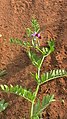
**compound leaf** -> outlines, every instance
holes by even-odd
[[[47,72],[41,75],[40,84],[40,85],[48,81],[52,80],[56,78],[67,76],[67,71],[66,71],[62,69],[55,69],[57,70],[52,70],[49,72]]]
[[[38,100],[38,101],[34,107],[34,114],[37,114],[40,110],[40,100]]]
[[[22,46],[23,45],[23,41],[17,38],[13,39],[15,38],[10,38],[10,43],[12,43],[17,44]]]
[[[53,52],[54,50],[55,44],[53,39],[50,39],[48,42],[49,48],[50,46],[50,51]]]
[[[32,27],[33,27],[35,32],[39,32],[40,28],[40,26],[37,21],[36,19],[32,19]]]
[[[54,96],[55,95],[46,95],[48,96],[44,96],[42,102],[42,108],[46,109],[45,108],[52,102],[55,101]]]
[[[34,97],[33,93],[30,91],[22,88],[22,86],[16,85],[17,86],[10,85],[10,87],[6,85],[0,85],[0,86],[3,91],[12,93],[22,96],[26,99],[30,101],[31,103],[33,101]]]
[[[26,31],[28,37],[30,37],[32,33],[31,29],[29,28],[27,28]]]
[[[29,50],[28,55],[31,60],[33,64],[34,65],[38,68],[40,65],[42,58],[37,56],[36,54],[31,51],[30,52]]]
[[[54,96],[55,95],[47,95],[43,97],[42,104],[40,106],[40,100],[38,100],[37,104],[34,106],[33,117],[38,116],[42,113],[45,108],[52,102],[55,101]]]
[[[43,55],[47,55],[49,53],[50,49],[46,47],[43,47],[42,49],[42,53]]]

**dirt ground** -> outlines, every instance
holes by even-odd
[[[42,32],[42,41],[43,45],[46,39],[45,33],[46,29],[51,31],[51,32],[56,39],[55,44],[55,49],[54,53],[49,56],[45,60],[43,64],[42,71],[42,72],[51,70],[52,69],[60,68],[64,69],[63,68],[67,70],[67,37],[66,39],[67,31],[67,0],[0,0],[0,33],[2,36],[0,35],[0,69],[6,69],[7,73],[0,81],[0,84],[7,84],[7,85],[11,84],[15,85],[17,84],[22,86],[28,89],[30,88],[34,91],[36,87],[36,84],[30,74],[30,71],[35,72],[36,70],[34,66],[33,67],[29,59],[23,50],[24,49],[20,46],[19,46],[12,44],[12,46],[9,42],[9,38],[13,37],[14,38],[19,38],[22,40],[24,40],[23,36],[25,32],[25,29],[30,26],[30,22],[32,18],[32,16],[36,18],[38,21],[42,29],[44,25],[44,28]],[[67,119],[67,78],[61,78],[57,79],[42,85],[38,93],[38,98],[42,99],[43,96],[47,94],[54,94],[55,96],[56,102],[53,102],[43,113],[43,119]],[[1,113],[0,114],[0,119],[24,119],[24,117],[27,119],[29,119],[30,110],[31,104],[24,99],[24,98],[17,96],[13,94],[9,94],[3,93],[0,91],[0,99],[4,99],[3,98],[7,101],[5,102],[9,102],[9,106],[6,110]],[[64,100],[64,103],[62,103],[62,100]],[[3,41],[4,39],[4,43]]]

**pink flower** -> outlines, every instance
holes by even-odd
[[[41,38],[41,37],[40,33],[38,33],[34,32],[31,36],[35,37],[35,36],[39,38],[40,40]]]

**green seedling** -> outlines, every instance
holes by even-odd
[[[40,116],[44,110],[45,109],[46,109],[48,105],[49,107],[49,103],[50,105],[54,100],[55,102],[54,95],[55,94],[51,95],[47,95],[43,97],[42,101],[40,101],[37,97],[38,91],[40,86],[45,83],[51,80],[55,80],[54,79],[62,77],[67,76],[67,71],[66,71],[63,69],[55,69],[48,72],[42,73],[41,74],[41,69],[44,59],[54,51],[55,45],[54,40],[55,39],[51,38],[47,40],[48,46],[45,46],[41,47],[40,45],[41,35],[40,30],[40,26],[37,21],[36,19],[32,19],[32,26],[31,28],[27,28],[26,33],[29,39],[30,37],[31,41],[24,41],[17,39],[15,39],[11,38],[10,41],[12,43],[20,45],[26,50],[27,54],[29,57],[33,65],[36,67],[37,71],[35,74],[32,71],[31,73],[32,77],[33,77],[37,84],[37,86],[34,92],[33,92],[29,90],[27,90],[18,85],[15,86],[11,85],[10,86],[4,85],[0,85],[1,89],[2,90],[8,93],[8,92],[16,94],[23,97],[29,101],[31,102],[31,108],[30,115],[30,119],[40,119]]]
[[[0,112],[4,111],[7,107],[8,105],[9,104],[4,102],[6,101],[4,99],[0,101]]]

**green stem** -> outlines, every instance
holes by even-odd
[[[39,88],[39,84],[38,83],[35,93],[35,97],[32,103],[31,110],[31,119],[32,119],[33,115],[33,109],[35,101]]]
[[[39,69],[40,70],[45,57],[44,55],[43,57],[40,64]],[[39,77],[40,77],[40,76],[39,75]]]
[[[33,115],[33,109],[35,101],[39,88],[39,84],[38,83],[35,93],[35,97],[32,103],[31,110],[31,119],[32,119]],[[38,80],[40,77],[40,71],[42,64],[44,60],[44,56],[43,56],[42,60],[38,69]]]
[[[40,77],[40,68],[38,68],[38,80]]]
[[[34,101],[32,102],[31,111],[31,119],[32,119],[33,115],[33,113]]]

